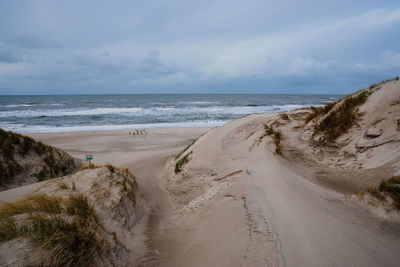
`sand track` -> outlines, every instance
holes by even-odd
[[[135,173],[146,198],[153,205],[153,217],[147,229],[148,239],[148,252],[138,266],[398,266],[400,259],[399,227],[390,225],[368,213],[356,203],[346,201],[342,194],[317,184],[297,174],[274,155],[270,138],[266,137],[250,151],[249,148],[261,134],[262,128],[246,127],[247,122],[254,125],[270,120],[267,115],[254,115],[213,131],[203,137],[193,148],[193,158],[184,169],[184,174],[178,175],[173,174],[174,158],[177,153],[205,130],[187,131],[177,129],[177,135],[169,140],[160,139],[164,134],[162,130],[141,140],[129,139],[119,132],[114,135],[97,135],[90,144],[76,143],[80,133],[73,133],[68,137],[51,144],[62,148],[75,146],[73,154],[77,156],[91,150],[94,143],[99,150],[103,141],[118,151],[118,146],[130,151],[117,154],[113,151],[103,152],[95,163],[101,164],[109,162],[124,167],[130,167]],[[51,141],[54,134],[41,135],[43,141]],[[210,146],[203,157],[202,150],[205,143]],[[118,140],[117,145],[113,146],[113,140]],[[183,189],[187,194],[178,193]],[[235,137],[231,132],[240,134]],[[254,132],[248,139],[249,132]],[[146,141],[149,145],[146,151]]]
[[[307,112],[299,111],[291,113],[287,122],[272,114],[255,114],[233,121],[222,127],[211,129],[155,129],[147,136],[135,139],[123,131],[89,134],[91,133],[43,134],[34,136],[50,144],[64,149],[76,157],[82,157],[88,151],[103,151],[94,155],[96,164],[111,163],[121,167],[129,167],[135,173],[140,189],[154,212],[146,231],[148,252],[137,265],[144,266],[400,266],[400,227],[398,218],[367,205],[352,194],[358,192],[357,184],[365,185],[377,180],[382,174],[389,175],[398,167],[399,143],[382,144],[375,152],[371,150],[360,156],[356,151],[341,151],[336,147],[329,147],[320,153],[303,140],[303,119]],[[285,158],[275,155],[275,145],[270,136],[265,136],[264,124],[273,124],[284,133],[283,144]],[[174,171],[175,157],[183,148],[202,135],[186,152],[191,152],[189,161],[177,175]],[[353,143],[344,138],[347,148]],[[385,156],[379,163],[376,159],[381,155]],[[365,158],[367,165],[361,164]]]

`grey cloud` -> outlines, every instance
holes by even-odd
[[[148,53],[139,63],[137,70],[143,73],[153,74],[168,75],[175,73],[179,70],[177,68],[174,64],[168,65],[165,64],[161,61],[160,56],[160,52],[157,50],[153,50],[149,52]]]
[[[114,56],[108,52],[103,52],[99,54],[79,54],[74,57],[73,63],[83,68],[94,75],[98,75],[100,80],[100,76],[109,75],[126,75],[136,79],[142,79],[152,77],[156,77],[174,74],[174,73],[178,72],[178,68],[173,64],[165,64],[161,59],[159,50],[151,50],[144,56],[134,59],[122,59]]]
[[[16,51],[5,46],[1,44],[0,45],[0,62],[9,63],[14,63],[21,62],[23,59],[23,57]]]
[[[400,57],[400,37],[398,30],[400,26],[400,3],[396,0],[353,0],[321,1],[317,0],[253,1],[210,1],[138,1],[122,0],[117,4],[104,0],[84,3],[78,0],[60,1],[28,1],[22,5],[13,0],[2,0],[0,4],[0,63],[1,78],[0,93],[37,88],[36,93],[52,91],[74,93],[94,92],[98,89],[108,93],[129,92],[184,92],[197,93],[208,92],[225,93],[234,92],[273,93],[286,92],[303,93],[312,92],[341,93],[399,75]]]
[[[61,48],[62,46],[61,44],[55,41],[48,37],[41,37],[31,34],[23,34],[14,37],[8,40],[9,43],[17,46],[22,48],[31,49],[46,49]]]
[[[76,55],[73,59],[73,63],[77,65],[78,66],[83,67],[87,70],[91,72],[97,72],[102,74],[100,75],[109,75],[123,72],[126,68],[125,64],[122,62],[113,62],[109,59],[101,55],[93,56],[94,55],[78,54],[80,55]]]

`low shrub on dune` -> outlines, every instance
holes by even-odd
[[[378,186],[372,187],[367,188],[367,192],[371,194],[372,196],[381,201],[386,202],[387,200],[387,196],[391,197],[393,201],[393,207],[398,210],[400,210],[400,176],[394,176],[388,180],[384,180],[380,182]]]
[[[89,266],[93,264],[95,259],[102,258],[109,253],[108,243],[102,234],[102,228],[98,221],[96,213],[92,206],[88,202],[87,198],[81,195],[71,195],[66,199],[44,195],[35,195],[14,203],[5,203],[0,206],[0,244],[17,239],[24,239],[28,241],[34,249],[32,249],[32,253],[27,254],[27,260],[40,254],[41,263],[45,265],[56,266]]]

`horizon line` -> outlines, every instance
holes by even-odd
[[[96,93],[92,94],[88,93],[90,94],[0,94],[0,96],[91,96],[112,95],[348,95],[345,93],[103,93]]]

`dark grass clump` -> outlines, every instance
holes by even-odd
[[[397,210],[400,210],[400,176],[393,176],[392,178],[386,181],[382,181],[379,185],[378,188],[379,192],[383,192],[387,194],[393,199],[394,203],[393,202],[394,206]]]
[[[100,168],[107,167],[111,174],[112,175],[117,175],[123,178],[122,184],[121,184],[129,199],[131,199],[135,204],[136,202],[136,191],[138,186],[137,183],[136,178],[132,172],[127,168],[119,168],[114,166],[110,164],[104,165],[96,165],[90,164],[88,165],[79,167],[77,171],[77,172],[82,171],[88,169],[95,169]],[[75,185],[73,182],[72,186],[72,190],[75,190]],[[113,179],[111,175],[110,180],[111,179]]]
[[[35,143],[33,147],[36,153],[40,155],[44,154],[49,147],[49,146],[46,145],[39,141],[40,142]]]
[[[69,167],[72,167],[74,163],[72,158],[61,160],[61,155],[59,151],[41,142],[37,142],[30,137],[8,131],[8,132],[0,128],[0,187],[2,187],[12,183],[14,178],[19,174],[25,175],[25,170],[16,159],[20,156],[24,158],[29,155],[37,154],[43,161],[42,169],[36,173],[32,173],[31,175],[38,178],[39,182],[48,178],[55,177],[59,175],[64,175]]]
[[[282,120],[289,121],[290,119],[287,113],[280,113],[279,116]]]
[[[333,103],[329,103],[322,107],[315,107],[311,106],[312,113],[311,113],[305,118],[305,122],[306,124],[315,118],[326,114],[334,107],[337,102],[331,102]]]
[[[6,203],[0,206],[0,244],[12,240],[19,238],[23,238],[29,241],[31,245],[36,248],[33,253],[27,255],[29,258],[39,251],[45,255],[41,264],[52,266],[90,266],[94,264],[95,259],[102,259],[109,254],[109,244],[102,234],[103,229],[99,223],[95,210],[89,203],[86,197],[79,195],[71,195],[66,199],[44,195],[36,195],[14,203]]]
[[[22,172],[23,168],[22,166],[15,161],[9,161],[11,162],[4,163],[0,162],[0,186],[2,186],[6,184],[10,181],[10,178],[15,176],[21,172]]]
[[[78,168],[76,172],[77,172],[87,169],[95,169],[103,167],[104,166],[99,165],[90,164],[86,165],[83,165]]]
[[[2,155],[5,160],[14,160],[14,156],[15,150],[14,146],[11,140],[7,139],[9,140],[4,140],[3,144],[2,142],[1,153]]]
[[[110,164],[103,165],[99,165],[89,164],[88,165],[84,165],[79,167],[77,171],[77,172],[88,169],[96,169],[100,168],[107,167],[111,173],[115,173],[119,172],[128,174],[133,176],[133,174],[128,170],[130,169],[124,169],[118,168]]]
[[[273,126],[270,127],[266,124],[264,124],[264,128],[265,130],[264,134],[259,137],[255,142],[250,149],[251,150],[256,144],[259,145],[262,141],[264,137],[269,136],[271,137],[275,145],[275,154],[277,154],[283,157],[283,153],[281,143],[282,138],[282,134],[280,131],[276,131],[271,127]]]
[[[176,155],[175,160],[179,159],[193,144],[197,141],[197,139],[195,140],[184,149],[178,154]]]
[[[22,167],[14,158],[16,150],[16,145],[21,145],[20,135],[16,134],[15,135],[10,132],[7,132],[1,129],[0,130],[0,187],[4,185],[9,182],[12,178],[22,171]]]
[[[343,103],[340,104],[340,106],[331,112],[320,121],[318,123],[316,126],[316,133],[323,133],[325,140],[330,142],[334,141],[351,127],[360,115],[358,110],[358,106],[364,104],[367,98],[371,94],[367,91],[363,91],[355,95],[350,96],[344,99]]]
[[[369,187],[365,190],[376,199],[382,202],[387,202],[387,196],[391,197],[393,201],[393,207],[398,210],[400,210],[400,176],[394,176],[388,180],[384,180],[380,182],[378,186]]]
[[[109,170],[110,172],[114,173],[116,171],[116,167],[112,166],[114,165],[108,164],[106,166]]]
[[[57,182],[58,187],[63,190],[68,189],[69,189],[68,185],[62,180],[61,180]]]
[[[176,162],[175,166],[175,170],[174,170],[176,174],[182,171],[182,166],[188,162],[189,160],[189,155],[194,151],[191,151],[188,153],[177,162]]]
[[[377,199],[384,202],[387,200],[384,194],[380,193],[382,192],[378,190],[379,186],[378,187],[374,186],[372,187],[368,187],[366,190],[367,194],[368,193]]]
[[[265,133],[261,139],[266,136],[271,136],[272,140],[274,143],[276,148],[275,149],[275,154],[277,154],[281,156],[283,156],[282,148],[281,145],[282,133],[279,131],[275,131],[272,127],[268,127],[268,125],[266,124],[264,125]]]

